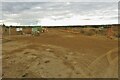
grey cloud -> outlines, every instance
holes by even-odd
[[[39,3],[34,2],[30,3],[32,2],[3,2],[2,4],[2,8],[3,12],[16,13],[18,13],[22,11],[28,10],[35,5]]]
[[[12,2],[118,2],[120,0],[3,0],[3,2],[9,2],[7,1]]]
[[[68,4],[65,2],[3,2],[2,10],[3,12],[3,19],[8,20],[6,19],[11,19],[15,21],[20,22],[22,24],[29,24],[33,22],[35,22],[37,22],[35,21],[39,19],[39,20],[44,18],[49,17],[53,19],[62,19],[68,17],[70,17],[74,15],[79,15],[84,16],[82,15],[89,16],[106,16],[111,15],[111,19],[115,19],[117,18],[112,18],[112,14],[113,16],[117,15],[117,11],[115,11],[117,8],[117,3],[115,2],[72,2],[69,4]],[[14,14],[15,14],[17,15],[15,16],[10,16]],[[36,23],[32,23],[34,24]],[[52,17],[53,16],[55,17]]]

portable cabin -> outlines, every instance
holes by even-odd
[[[39,35],[42,31],[42,26],[38,27],[37,25],[36,27],[32,27],[32,35]]]

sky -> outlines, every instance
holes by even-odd
[[[3,1],[1,6],[0,8],[2,12],[0,12],[0,13],[2,16],[0,18],[0,22],[5,24],[6,25],[26,25],[34,25],[51,26],[61,26],[78,25],[95,25],[112,24],[118,24],[118,2],[82,2],[66,2],[68,1],[60,2],[47,2],[49,1],[43,2],[17,2],[13,1],[9,2],[7,1]]]

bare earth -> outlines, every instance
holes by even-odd
[[[9,77],[15,77],[19,78],[23,77],[38,78],[109,78],[117,78],[118,76],[118,42],[117,40],[109,39],[105,37],[93,36],[93,37],[81,35],[82,34],[75,34],[61,31],[60,29],[49,29],[49,31],[45,33],[43,33],[39,36],[23,35],[13,35],[9,37],[10,36],[3,36],[2,48],[3,48],[2,56],[3,64],[2,69],[3,67],[3,73],[2,75],[4,78]]]

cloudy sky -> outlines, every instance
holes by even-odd
[[[2,9],[2,13],[1,11],[0,14],[2,14],[2,16],[0,19],[4,24],[9,25],[41,25],[46,26],[44,25],[50,26],[54,26],[71,25],[93,25],[110,24],[118,24],[118,2],[2,2],[2,5],[0,5]]]

